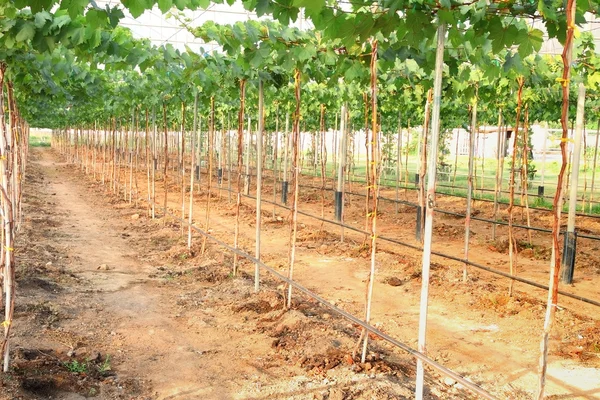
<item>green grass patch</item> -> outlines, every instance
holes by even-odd
[[[51,135],[48,131],[44,131],[36,130],[32,129],[29,136],[29,145],[33,147],[51,147]]]

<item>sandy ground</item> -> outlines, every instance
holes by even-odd
[[[4,399],[75,399],[91,397],[111,399],[222,399],[236,398],[401,399],[414,397],[414,360],[373,337],[367,362],[363,364],[352,354],[361,330],[311,301],[296,295],[291,311],[283,312],[283,286],[263,272],[260,293],[254,295],[253,266],[243,261],[240,275],[231,276],[232,255],[209,243],[203,255],[198,236],[189,250],[176,220],[150,219],[142,202],[137,206],[113,197],[106,188],[65,163],[51,150],[34,150],[26,188],[25,219],[20,233],[17,257],[19,267],[17,311],[13,342],[13,368],[1,379]],[[462,283],[462,265],[434,258],[428,333],[428,355],[482,386],[501,399],[530,399],[536,390],[540,332],[544,313],[544,292],[517,284],[514,297],[507,296],[508,281],[470,268],[469,281]],[[295,279],[339,307],[362,317],[369,263],[361,235],[346,232],[343,244],[339,239],[339,228],[302,217]],[[600,325],[597,308],[566,300],[559,311],[551,345],[548,393],[554,399],[600,399]],[[416,348],[420,283],[420,254],[407,248],[382,244],[378,255],[372,323],[402,341]],[[263,261],[286,272],[289,230],[286,211],[265,206],[262,231]],[[473,223],[472,260],[506,270],[506,257],[502,248],[502,227],[495,242],[487,226]],[[233,244],[234,208],[224,191],[210,201],[210,232]],[[381,233],[413,243],[414,210],[406,208],[397,215],[391,206],[382,205]],[[462,256],[462,221],[448,216],[436,220],[435,249]],[[589,259],[571,290],[598,300],[597,248],[584,242],[579,251]],[[519,257],[520,274],[543,281],[547,273],[543,235],[538,235],[530,257]],[[428,399],[473,398],[455,382],[430,371],[427,377]],[[242,209],[241,246],[253,253],[255,218],[250,199]],[[320,192],[306,190],[300,208],[318,216],[321,212]],[[362,227],[364,199],[356,199],[347,204],[347,222]],[[205,224],[206,193],[197,197],[193,219],[199,227]],[[180,212],[180,195],[174,185],[168,203],[173,212]],[[144,197],[146,177],[140,173],[137,199]],[[459,211],[462,204],[446,202],[439,205]],[[546,223],[545,214],[535,214],[536,223]],[[330,218],[331,203],[328,197],[325,216]],[[490,212],[483,203],[478,207],[484,215]],[[162,204],[162,183],[157,197]],[[589,232],[598,228],[590,221]]]

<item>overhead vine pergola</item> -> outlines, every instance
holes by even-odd
[[[283,161],[281,195],[290,208],[290,244],[286,280],[288,285],[286,306],[291,307],[296,247],[302,132],[312,132],[312,171],[322,177],[321,193],[324,210],[328,152],[323,138],[330,127],[339,138],[332,156],[340,164],[336,194],[342,222],[344,183],[348,177],[348,138],[360,131],[366,142],[365,244],[370,249],[371,265],[367,282],[361,346],[363,362],[367,349],[370,316],[379,232],[377,226],[383,160],[397,158],[396,194],[402,161],[403,130],[422,125],[425,129],[419,140],[421,166],[419,211],[423,217],[422,292],[418,352],[410,350],[417,359],[417,398],[423,397],[423,362],[437,366],[425,357],[429,274],[438,167],[443,157],[437,150],[450,130],[468,121],[471,141],[478,125],[513,125],[515,138],[527,130],[528,121],[560,122],[562,162],[553,203],[552,257],[546,316],[541,342],[538,398],[544,397],[548,344],[558,300],[562,249],[558,240],[567,162],[568,123],[576,113],[571,97],[577,84],[586,88],[585,110],[598,111],[599,62],[591,35],[575,33],[588,14],[596,14],[600,3],[567,1],[423,1],[411,0],[334,2],[325,0],[245,0],[244,8],[274,20],[221,25],[211,22],[197,27],[180,15],[182,25],[205,42],[216,42],[222,51],[210,53],[177,50],[170,45],[156,47],[118,26],[126,8],[135,18],[157,5],[161,11],[205,9],[215,2],[204,0],[125,0],[113,7],[100,8],[88,0],[5,1],[0,6],[0,115],[2,130],[0,149],[0,175],[3,230],[2,270],[5,311],[3,348],[5,372],[9,365],[9,341],[14,304],[14,236],[20,220],[21,181],[27,158],[28,126],[54,128],[56,145],[75,162],[87,163],[90,148],[94,153],[92,171],[96,175],[96,151],[103,150],[101,174],[116,194],[135,199],[134,162],[130,162],[130,179],[120,182],[121,152],[141,157],[147,176],[148,205],[151,215],[169,212],[167,202],[170,159],[180,175],[182,232],[187,227],[191,247],[193,197],[204,155],[208,171],[206,218],[202,231],[209,232],[211,191],[215,161],[221,178],[225,164],[235,183],[236,209],[233,274],[237,274],[241,246],[238,239],[242,197],[250,192],[252,135],[244,136],[256,124],[256,243],[254,255],[256,291],[260,289],[261,250],[260,239],[264,143],[271,143],[272,170],[277,183],[278,159]],[[546,36],[531,23],[539,20],[548,39],[557,39],[565,46],[561,57],[537,54]],[[289,25],[302,13],[315,27],[304,31]],[[471,200],[468,196],[464,261],[468,261],[470,208]],[[513,168],[508,225],[511,236],[515,177]],[[163,178],[164,202],[161,206],[156,193],[159,177]],[[473,164],[469,165],[469,197],[473,191]],[[466,384],[471,390],[488,397],[478,386]],[[275,134],[268,142],[261,137],[267,130]],[[190,191],[187,225],[185,195]],[[189,147],[191,161],[186,168],[186,151]],[[517,275],[511,257],[510,276]],[[191,146],[186,145],[186,133],[191,132]],[[289,182],[293,195],[287,200]],[[392,152],[396,140],[397,157]]]

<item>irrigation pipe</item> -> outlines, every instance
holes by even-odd
[[[417,208],[419,206],[415,203],[403,200],[397,200],[380,196],[379,199],[384,201],[401,204]],[[513,224],[513,227],[541,232],[549,233],[553,232],[550,229],[538,227],[530,227],[526,225],[517,224]],[[496,221],[489,219],[479,217],[471,216],[471,219],[492,224],[503,225],[508,225],[508,223],[504,221]],[[437,208],[434,211],[444,214],[466,218],[465,214],[458,213]],[[600,240],[600,236],[581,234],[583,233],[578,233],[578,237],[593,240]],[[344,192],[347,194],[360,197],[365,197],[365,194],[352,192]],[[320,188],[310,185],[299,185],[304,188],[320,189]],[[560,232],[561,236],[565,232]],[[585,215],[585,217],[589,217],[589,215]],[[333,189],[326,189],[330,191]]]
[[[462,263],[466,263],[470,266],[501,276],[547,291],[550,288],[546,285],[542,284],[523,278],[517,276],[513,276],[507,273],[458,257],[449,255],[433,250],[431,254],[444,258]],[[343,223],[322,218],[300,210],[297,210],[299,214],[334,225],[362,234],[369,234],[366,231]],[[559,290],[558,294],[596,306],[600,307],[600,302],[592,299]],[[415,250],[422,251],[423,247],[399,241],[399,240],[380,235],[379,234],[378,238],[387,242],[411,248]],[[263,202],[269,203],[290,211],[289,207],[263,199]],[[256,198],[250,195],[243,195],[251,200]]]
[[[481,270],[517,281],[546,291],[549,290],[549,286],[516,276],[488,267],[484,265],[457,257],[432,250],[432,254],[439,257],[466,264]],[[369,234],[366,231],[340,222],[330,220],[313,215],[304,211],[298,210],[298,214],[344,228],[362,234]],[[560,290],[557,293],[566,297],[599,307],[600,307],[600,301],[598,301]],[[384,241],[420,251],[424,251],[422,247],[404,242],[385,236],[379,235],[378,238]],[[287,206],[268,200],[262,199],[263,202],[288,210],[292,209]],[[585,237],[595,240],[599,239],[596,237],[580,234],[579,237]],[[255,196],[242,194],[242,196],[252,200],[256,200]],[[435,212],[443,212],[450,213],[449,211],[437,210]],[[507,224],[504,222],[498,222],[498,224]],[[149,199],[146,199],[150,202],[156,204]],[[538,230],[543,228],[534,228]]]
[[[432,254],[444,258],[466,264],[473,267],[535,287],[545,290],[549,290],[549,286],[523,278],[511,275],[507,273],[467,260],[432,250]],[[297,210],[299,214],[353,231],[362,234],[369,234],[366,231],[343,223],[322,218],[300,210]],[[598,301],[560,290],[557,293],[566,297],[599,307],[600,307],[600,301]],[[378,238],[391,243],[422,251],[422,247],[399,241],[399,240],[379,235]],[[264,202],[290,211],[290,207],[268,200],[262,199],[262,202]],[[594,240],[600,240],[600,237],[582,234],[578,234],[578,237]],[[525,229],[532,229],[544,232],[549,232],[542,228],[528,227],[521,225],[513,225]],[[445,213],[464,217],[464,215],[443,210],[436,210],[436,212]],[[492,222],[492,221],[480,218],[472,217],[474,219],[485,222]],[[243,197],[255,200],[254,196],[242,194]],[[507,225],[507,223],[498,221],[493,223]],[[360,194],[347,192],[359,196],[364,196],[364,194]],[[396,201],[392,199],[381,198],[381,199],[391,201]],[[400,201],[409,205],[413,205],[412,203]]]

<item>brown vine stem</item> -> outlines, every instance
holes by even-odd
[[[372,180],[371,172],[370,168],[369,145],[369,109],[368,92],[363,93],[364,109],[365,136],[366,158],[366,185],[365,210],[365,232],[369,231],[369,225],[370,221],[369,212],[369,206],[371,194]],[[365,246],[369,237],[365,234]]]
[[[195,152],[197,129],[198,115],[198,93],[195,93],[194,97],[193,116],[193,124],[191,136],[190,157],[191,157],[190,166],[190,182],[189,199],[188,222],[188,249],[191,249],[192,243],[192,226],[193,222],[194,190],[194,182],[195,178],[194,167],[196,163],[196,150]]]
[[[182,237],[184,234],[185,222],[185,192],[186,188],[185,183],[185,104],[183,101],[181,104],[181,157],[179,161],[180,163],[181,192],[181,219],[182,219],[180,231]]]
[[[420,155],[421,159],[420,163],[418,199],[421,212],[418,233],[418,240],[423,242],[423,228],[425,224],[425,178],[427,167],[427,134],[429,131],[431,106],[433,97],[433,89],[429,89],[427,96],[425,110],[424,122],[422,134],[421,154]]]
[[[321,103],[320,108],[320,156],[321,178],[321,218],[324,218],[325,212],[325,197],[326,175],[326,164],[327,160],[326,158],[325,133],[325,105]],[[324,221],[321,221],[321,229],[323,229]]]
[[[366,291],[366,299],[365,322],[370,323],[376,260],[377,217],[378,199],[379,195],[378,190],[379,186],[378,184],[380,155],[379,154],[379,131],[377,111],[377,55],[378,43],[375,38],[372,42],[372,47],[370,67],[371,79],[371,121],[372,125],[371,134],[371,139],[369,143],[371,157],[370,170],[372,191],[371,208],[368,214],[370,221],[371,256],[370,269]],[[361,362],[365,364],[369,337],[367,331],[363,330],[364,339],[361,358]]]
[[[561,168],[557,180],[557,187],[553,202],[553,219],[552,232],[553,258],[551,264],[549,287],[546,313],[540,348],[538,392],[537,396],[538,400],[544,399],[544,395],[546,379],[549,338],[555,317],[558,298],[558,288],[560,272],[561,256],[559,241],[561,212],[563,195],[563,184],[567,163],[567,157],[566,148],[568,133],[569,85],[575,24],[576,0],[567,0],[566,9],[567,32],[562,57],[563,64],[562,85],[562,104],[561,117],[562,137],[560,145],[562,160]]]
[[[150,170],[149,147],[149,111],[146,107],[145,114],[146,119],[145,122],[145,138],[144,142],[145,150],[145,158],[147,177],[147,193],[150,194],[151,192],[151,175]],[[152,215],[150,201],[147,201],[147,214],[149,217]]]
[[[166,226],[166,222],[168,214],[167,210],[168,210],[167,206],[168,196],[168,176],[167,178],[168,172],[168,133],[167,118],[166,103],[163,102],[163,114],[164,136],[164,178],[163,176],[164,182],[164,209],[165,211],[163,221],[163,226]]]
[[[525,204],[525,209],[527,224],[528,227],[531,228],[531,221],[529,204],[528,189],[529,184],[528,181],[529,176],[528,165],[528,159],[529,149],[528,145],[529,129],[529,109],[527,103],[525,106],[525,118],[524,122],[523,143],[522,157],[523,170],[522,188],[523,198],[521,205]],[[532,246],[532,236],[531,229],[527,229],[529,245]]]
[[[516,158],[518,147],[518,142],[519,124],[521,115],[522,101],[522,92],[524,84],[524,80],[523,76],[519,76],[517,79],[518,86],[517,99],[516,120],[514,134],[511,173],[509,185],[509,206],[507,210],[509,215],[508,222],[509,259],[509,267],[511,276],[516,274],[515,256],[518,251],[516,244],[516,240],[514,236],[513,225],[514,202],[515,186],[515,178]],[[510,280],[508,296],[512,296],[514,283],[514,280]]]
[[[210,102],[210,116],[209,120],[208,143],[208,171],[207,194],[206,210],[205,227],[205,231],[209,233],[210,215],[210,207],[212,194],[211,190],[212,180],[213,156],[214,148],[215,122],[214,101],[214,97],[211,95]],[[202,242],[201,254],[204,254],[206,249],[207,238],[205,235]]]
[[[295,109],[293,117],[293,129],[292,127],[293,142],[292,171],[293,187],[294,187],[291,213],[290,232],[290,242],[289,259],[288,278],[293,280],[297,234],[298,197],[299,193],[299,170],[298,166],[299,156],[299,142],[300,136],[299,131],[301,98],[300,85],[301,73],[297,68],[294,75],[295,87]],[[291,309],[292,290],[292,286],[288,285],[286,308]]]
[[[239,247],[239,238],[240,216],[242,186],[243,150],[244,122],[245,94],[246,80],[242,79],[239,83],[240,93],[240,108],[238,114],[237,150],[237,185],[236,208],[234,235],[234,246],[237,250]],[[234,253],[233,270],[233,275],[236,276],[238,267],[238,257],[237,253]]]

